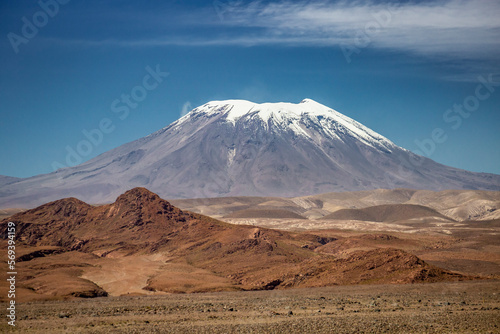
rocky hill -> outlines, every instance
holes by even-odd
[[[439,269],[402,250],[386,247],[341,253],[335,245],[337,238],[305,233],[293,233],[242,225],[231,225],[202,215],[180,210],[145,188],[135,188],[118,197],[114,203],[100,206],[92,206],[74,198],[62,199],[15,215],[0,223],[2,248],[6,247],[6,229],[8,221],[16,223],[17,255],[20,293],[25,300],[79,296],[87,297],[136,293],[148,294],[166,292],[199,292],[208,291],[278,289],[364,283],[410,283],[468,279],[464,276]]]

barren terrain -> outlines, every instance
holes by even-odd
[[[498,193],[472,191],[428,192],[405,190],[328,194],[296,199],[246,197],[171,201],[183,209],[179,209],[145,189],[136,188],[119,197],[115,203],[96,207],[73,198],[53,202],[35,209],[18,213],[0,223],[3,230],[7,220],[17,222],[17,291],[19,329],[23,332],[126,332],[272,333],[333,332],[344,333],[413,332],[440,333],[499,332],[500,221],[497,217],[500,205]],[[3,281],[0,285],[0,301],[6,301],[7,286]],[[186,210],[212,214],[223,221],[185,211]],[[1,261],[1,270],[7,271],[6,261]],[[0,247],[6,250],[6,241],[2,240]]]
[[[383,210],[368,209],[384,218],[395,218],[391,220],[401,220],[418,217],[433,217],[448,220],[462,221],[469,220],[492,220],[500,218],[500,192],[496,191],[461,190],[447,190],[438,192],[425,190],[399,189],[390,190],[385,189],[363,191],[328,193],[310,196],[289,198],[279,197],[235,197],[170,200],[172,204],[182,209],[207,215],[216,218],[221,218],[235,214],[242,210],[285,210],[313,220],[321,218],[340,210],[356,210],[379,206],[386,206],[386,214],[392,213],[392,217],[379,215]],[[366,217],[357,220],[370,220],[371,217]],[[270,216],[267,218],[279,218]]]
[[[370,285],[284,290],[171,295],[161,296],[112,297],[82,300],[23,303],[18,308],[19,321],[16,329],[20,333],[319,333],[498,333],[500,329],[500,281],[473,281],[472,282],[399,285]],[[7,330],[6,323],[1,323],[0,329]]]

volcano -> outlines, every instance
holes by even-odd
[[[0,207],[32,207],[54,200],[67,197],[76,197],[88,203],[110,203],[121,193],[138,186],[145,187],[165,198],[188,198],[238,196],[301,196],[329,192],[405,188],[434,190],[457,189],[500,190],[500,175],[475,173],[446,166],[397,146],[393,142],[356,121],[328,107],[309,99],[297,103],[269,103],[259,104],[241,100],[213,101],[198,107],[168,126],[148,136],[123,145],[80,165],[25,179],[4,178],[0,192]]]

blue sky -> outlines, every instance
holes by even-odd
[[[447,165],[478,172],[500,173],[500,19],[500,3],[493,1],[243,1],[232,0],[202,1],[82,1],[54,0],[28,1],[21,0],[0,2],[0,157],[0,174],[21,177],[50,172],[58,165],[68,166],[68,151],[80,149],[82,162],[125,143],[147,135],[175,121],[185,111],[212,100],[241,98],[257,102],[299,102],[305,98],[311,98],[361,122],[399,145]],[[138,99],[126,117],[115,110],[117,106],[126,106],[121,97],[131,94]],[[81,146],[88,133],[95,133],[104,119],[107,132],[95,138],[90,148]],[[161,82],[145,81],[151,89],[145,89],[144,80],[149,73],[147,68],[169,74],[160,78]],[[432,133],[437,131],[441,134],[433,139]],[[485,86],[480,81],[492,81]]]

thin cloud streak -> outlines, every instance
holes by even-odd
[[[394,2],[383,4],[370,1],[339,2],[321,1],[267,3],[256,1],[245,4],[237,1],[237,5],[226,8],[221,21],[212,8],[180,15],[183,19],[178,23],[180,27],[198,27],[198,32],[178,30],[176,36],[152,36],[149,32],[146,38],[89,40],[69,40],[52,38],[52,42],[86,46],[107,46],[133,47],[177,45],[184,46],[246,46],[269,45],[306,46],[325,46],[356,45],[368,35],[367,47],[408,52],[419,55],[471,60],[480,59],[496,60],[500,57],[500,2],[483,0],[473,1],[452,0],[431,2],[399,4]],[[205,27],[211,27],[210,32],[205,31]]]
[[[343,2],[331,3],[325,2],[303,3],[287,2],[268,4],[255,2],[245,7],[232,8],[223,24],[235,27],[245,27],[264,28],[264,33],[270,41],[274,38],[282,43],[302,43],[308,45],[313,41],[320,45],[337,45],[341,43],[355,43],[358,36],[369,35],[371,47],[409,51],[426,55],[444,55],[486,58],[499,56],[500,47],[500,3],[493,1],[467,1],[453,0],[444,2],[399,4],[390,3],[384,4],[369,2]],[[250,44],[251,36],[246,36],[246,42]],[[261,36],[255,38],[255,43],[259,43]],[[228,39],[228,43],[234,42]]]

